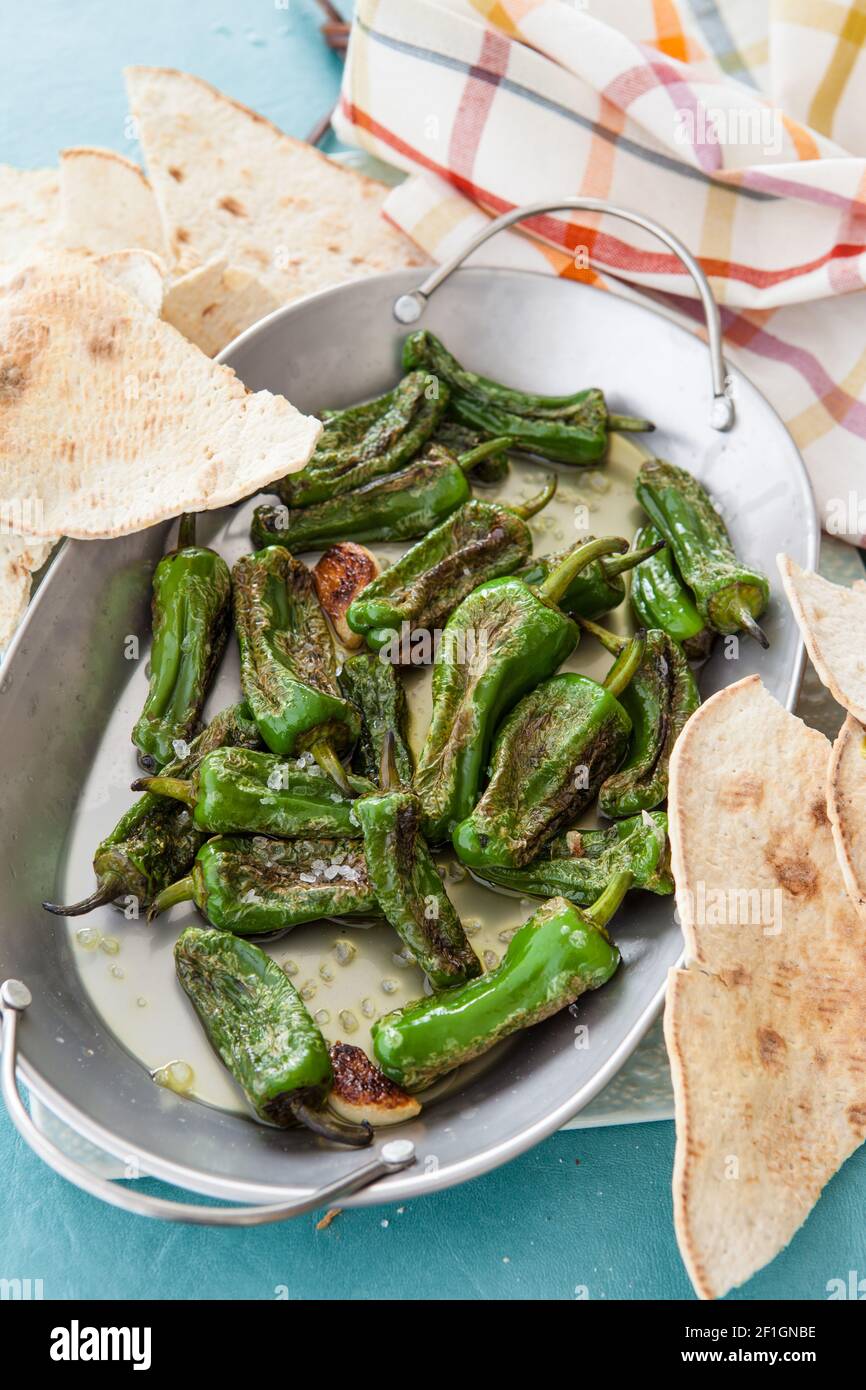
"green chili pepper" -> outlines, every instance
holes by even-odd
[[[187,741],[197,730],[204,702],[225,647],[228,631],[231,584],[228,566],[214,550],[195,545],[195,515],[181,517],[177,548],[165,555],[154,570],[152,607],[153,631],[148,695],[132,734],[142,767],[153,772],[175,759],[174,743]]]
[[[415,1002],[376,1021],[372,1030],[375,1056],[386,1077],[409,1090],[420,1090],[440,1075],[479,1056],[512,1033],[535,1024],[565,1008],[587,990],[598,988],[609,980],[619,966],[620,952],[611,944],[604,927],[621,902],[632,880],[628,872],[617,874],[588,912],[559,897],[554,897],[540,907],[514,935],[498,968],[467,984]]]
[[[403,367],[432,370],[451,390],[450,411],[463,424],[491,435],[509,435],[514,447],[567,464],[589,466],[596,464],[606,453],[609,430],[630,431],[648,431],[654,428],[650,421],[609,414],[602,392],[593,388],[564,396],[541,396],[517,390],[465,370],[432,333],[422,330],[408,336],[403,349]]]
[[[154,901],[147,920],[181,902],[192,901],[212,926],[244,937],[279,932],[324,917],[338,918],[377,913],[377,903],[368,878],[364,854],[357,841],[323,840],[280,841],[259,836],[225,836],[209,839],[199,850],[190,874],[164,889]]]
[[[322,1109],[333,1078],[327,1043],[283,970],[260,948],[227,932],[189,927],[180,936],[174,948],[177,977],[193,1006],[213,1048],[245,1094],[259,1120],[283,1129],[299,1122],[327,1139],[359,1147],[371,1143],[373,1135],[369,1126],[348,1126],[328,1117]]]
[[[205,836],[195,826],[187,806],[152,794],[144,794],[128,809],[110,834],[98,845],[93,861],[97,889],[83,901],[67,906],[45,902],[42,907],[56,915],[79,916],[121,898],[134,898],[145,907],[169,884],[188,871]],[[259,749],[262,741],[246,704],[237,704],[218,714],[191,743],[186,756],[166,766],[162,775],[178,778],[189,777],[207,753],[223,745]]]
[[[365,636],[369,646],[376,651],[392,641],[395,631],[408,638],[415,629],[437,630],[464,598],[479,584],[511,572],[531,553],[532,537],[525,519],[539,511],[555,492],[556,479],[554,474],[550,486],[536,498],[520,506],[506,506],[472,498],[366,586],[347,611],[347,623],[356,632]]]
[[[622,697],[622,703],[632,721],[632,736],[628,755],[622,767],[605,781],[599,792],[599,809],[612,819],[657,807],[667,797],[669,760],[675,743],[687,720],[700,704],[700,696],[695,678],[681,648],[663,631],[655,629],[647,633],[646,650],[642,663]],[[584,619],[581,624],[612,653],[623,653],[627,641]]]
[[[705,623],[676,569],[670,550],[655,526],[647,524],[638,531],[634,543],[635,548],[652,546],[657,541],[665,547],[640,563],[633,571],[630,595],[632,608],[641,626],[663,630],[680,645],[690,661],[701,661],[709,657],[715,634]],[[587,613],[581,615],[592,619],[600,614]]]
[[[440,446],[430,446],[406,469],[371,482],[342,496],[302,508],[259,506],[254,511],[251,533],[254,546],[281,545],[294,552],[323,549],[340,541],[351,540],[362,543],[400,541],[425,535],[471,496],[467,475],[481,460],[502,447],[502,441],[492,440],[458,459]]]
[[[603,685],[581,674],[561,674],[544,681],[517,703],[498,731],[493,748],[489,784],[473,812],[454,829],[453,845],[461,861],[481,871],[489,866],[519,868],[533,860],[547,839],[578,817],[595,798],[600,786],[625,758],[632,723],[619,699],[643,659],[647,639],[642,633],[632,640],[629,662],[616,662]]]
[[[343,795],[317,766],[302,759],[290,763],[275,755],[234,748],[223,748],[209,753],[186,779],[162,775],[138,779],[132,787],[183,802],[192,811],[195,827],[213,834],[259,834],[291,839],[359,837],[361,832],[353,813],[353,798],[374,789],[365,779],[348,776],[350,796]]]
[[[670,895],[674,890],[667,839],[668,821],[664,812],[653,812],[618,821],[603,829],[565,831],[546,844],[538,858],[525,867],[517,869],[488,866],[476,871],[484,880],[522,895],[545,897],[560,895],[581,906],[591,905],[617,873],[628,870],[633,876],[633,887],[661,895]]]
[[[385,741],[380,792],[359,799],[354,810],[363,831],[367,870],[379,907],[436,990],[464,982],[481,973],[481,967],[446,892],[420,830],[421,810],[416,796],[406,788],[393,789],[397,775],[393,763],[393,738],[389,733]]]
[[[624,601],[626,590],[622,575],[633,569],[664,546],[660,537],[656,543],[628,551],[623,541],[624,554],[600,559],[575,576],[568,589],[559,602],[559,608],[573,616],[589,618],[599,617],[617,607]],[[543,582],[554,568],[570,553],[572,549],[540,557],[528,562],[518,573],[525,583],[535,586]],[[595,538],[589,535],[582,543]]]
[[[341,696],[337,682],[335,648],[328,623],[316,597],[314,577],[303,563],[277,545],[240,558],[233,570],[235,623],[241,655],[241,685],[265,742],[272,752],[290,755],[308,750],[346,795],[350,787],[338,755],[350,750],[360,733],[360,717],[355,707]]]
[[[380,773],[386,735],[390,732],[394,735],[394,759],[400,783],[410,784],[413,773],[413,759],[406,740],[407,709],[405,691],[392,665],[369,652],[361,652],[346,661],[339,675],[339,682],[345,696],[360,710],[362,717],[361,733],[353,757],[353,769],[358,775],[377,781]]]
[[[434,432],[446,408],[449,396],[448,388],[424,370],[406,375],[393,390],[371,402],[342,411],[325,413],[323,430],[314,453],[304,468],[275,484],[273,489],[285,504],[296,507],[319,503],[357,488],[378,477],[396,472],[418,452]]]
[[[476,449],[490,437],[484,431],[472,429],[456,420],[445,417],[440,423],[432,438],[432,442],[443,446],[458,456]],[[492,454],[480,462],[473,471],[473,482],[488,485],[498,484],[504,481],[510,470],[507,448],[503,447],[500,451]]]
[[[449,840],[455,826],[469,815],[476,803],[496,726],[524,694],[553,673],[576,647],[580,631],[575,621],[561,612],[556,604],[581,569],[625,544],[617,538],[601,538],[577,548],[535,591],[514,576],[495,579],[474,589],[455,610],[446,624],[434,661],[432,691],[432,718],[413,781],[422,806],[424,832],[432,844]]]
[[[728,634],[744,629],[765,648],[770,644],[756,620],[765,610],[769,599],[769,583],[765,575],[740,565],[724,524],[704,487],[689,472],[659,460],[649,460],[642,465],[637,477],[635,489],[638,500],[669,546],[678,570],[694,597],[698,612],[707,624],[717,632]]]

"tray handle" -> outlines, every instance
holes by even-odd
[[[463,249],[435,269],[417,289],[398,297],[393,307],[394,316],[400,324],[411,325],[419,320],[431,295],[476,250],[497,233],[518,222],[546,213],[569,210],[600,212],[627,221],[653,234],[674,253],[689,273],[696,286],[703,308],[708,339],[713,397],[709,422],[712,428],[724,432],[732,426],[735,416],[734,404],[726,389],[727,377],[724,362],[719,311],[707,278],[696,260],[682,242],[663,226],[639,213],[610,203],[602,199],[575,197],[528,204],[503,213],[492,221],[469,241]]]
[[[373,1159],[329,1184],[291,1201],[267,1205],[220,1207],[181,1203],[140,1193],[98,1176],[63,1152],[35,1126],[19,1094],[16,1074],[17,1052],[17,1031],[20,1017],[32,1001],[31,991],[21,981],[9,979],[0,986],[0,1010],[3,1022],[3,1041],[0,1089],[12,1122],[29,1147],[55,1171],[81,1189],[109,1204],[143,1216],[181,1223],[208,1226],[250,1227],[284,1220],[316,1209],[351,1194],[389,1174],[404,1169],[415,1162],[414,1144],[407,1140],[394,1140],[384,1144]]]

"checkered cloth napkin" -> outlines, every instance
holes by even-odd
[[[386,202],[386,214],[437,260],[445,259],[494,214],[534,200],[584,194],[636,209],[667,225],[698,256],[721,306],[728,357],[757,383],[781,415],[807,462],[825,528],[836,535],[866,543],[866,0],[771,0],[771,19],[762,0],[357,0],[341,98],[333,120],[338,136],[411,173]],[[692,282],[676,259],[647,234],[611,217],[576,213],[536,218],[525,233],[505,232],[476,254],[485,263],[529,267],[603,286],[614,293],[652,295],[694,328],[701,317]]]

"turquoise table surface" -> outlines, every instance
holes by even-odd
[[[45,1298],[274,1299],[679,1299],[692,1297],[672,1230],[670,1184],[674,1139],[671,1123],[560,1133],[507,1167],[459,1188],[405,1205],[341,1213],[326,1230],[316,1230],[316,1217],[244,1232],[209,1231],[146,1221],[107,1208],[56,1177],[20,1142],[0,1110],[0,1171],[3,1175],[0,1232],[0,1278],[42,1279]],[[123,5],[114,0],[3,1],[0,11],[0,161],[27,167],[53,163],[64,144],[97,144],[137,154],[127,137],[122,65],[136,63],[176,66],[203,76],[301,137],[334,102],[341,65],[318,38],[319,10],[307,0],[148,0],[147,5]],[[863,1210],[866,1187],[866,1151],[860,1150],[835,1179],[790,1248],[733,1298],[825,1299],[828,1281],[866,1275]],[[160,1183],[143,1182],[143,1189],[167,1193]]]

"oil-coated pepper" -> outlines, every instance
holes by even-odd
[[[709,655],[714,639],[714,632],[704,621],[677,571],[670,549],[655,526],[648,523],[638,531],[634,543],[636,549],[662,542],[663,548],[637,565],[632,574],[630,595],[632,608],[639,623],[646,628],[656,628],[664,631],[679,644],[690,661],[703,661]],[[581,615],[592,619],[601,614],[585,613]]]
[[[624,601],[626,590],[622,575],[633,569],[665,544],[660,538],[653,544],[630,550],[620,555],[599,559],[576,576],[559,602],[559,608],[575,617],[596,618],[618,607]],[[534,559],[519,571],[519,577],[530,586],[540,585],[551,572],[572,550],[566,550]],[[595,539],[589,535],[586,540]]]
[[[471,946],[439,876],[420,829],[421,811],[416,795],[406,788],[395,789],[396,775],[392,759],[391,737],[387,736],[383,754],[382,791],[359,799],[354,808],[363,832],[368,876],[381,910],[436,990],[459,984],[481,974],[481,964]]]
[[[148,919],[182,902],[191,901],[213,927],[242,936],[257,936],[282,931],[323,917],[338,918],[377,913],[376,899],[369,882],[364,854],[359,841],[321,840],[278,840],[257,836],[218,836],[207,841],[200,849],[189,874],[163,890],[152,905]]]
[[[153,637],[148,694],[132,735],[142,767],[152,772],[175,760],[174,743],[188,741],[197,731],[203,706],[227,641],[231,584],[228,566],[214,550],[195,545],[195,515],[184,515],[181,519],[177,547],[162,558],[154,570],[152,606]]]
[[[459,459],[441,446],[432,444],[404,470],[375,480],[342,496],[301,508],[261,505],[254,510],[251,533],[254,546],[281,545],[294,552],[323,549],[346,539],[362,543],[401,541],[425,535],[471,497],[468,475],[477,464],[503,446],[501,441],[491,440]]]
[[[476,803],[495,729],[523,694],[551,675],[576,647],[580,631],[575,621],[560,611],[556,603],[578,572],[602,555],[615,552],[623,543],[616,538],[601,538],[577,548],[535,591],[514,576],[493,580],[474,589],[452,614],[442,634],[433,669],[431,721],[413,781],[424,811],[423,830],[432,844],[449,840],[455,826],[469,815]]]
[[[647,431],[654,428],[649,421],[609,413],[601,390],[590,389],[563,396],[545,396],[519,391],[464,369],[433,334],[423,330],[410,335],[404,344],[403,363],[406,369],[428,369],[451,389],[450,411],[461,423],[491,435],[509,435],[515,448],[573,465],[594,465],[605,455],[609,431]]]
[[[679,572],[693,595],[701,618],[716,631],[727,635],[746,629],[765,649],[770,644],[756,620],[766,609],[769,598],[769,582],[761,572],[748,569],[739,562],[724,523],[703,486],[689,472],[655,458],[643,464],[638,474],[635,489],[638,500],[669,546]]]
[[[476,980],[427,999],[422,999],[384,1016],[372,1028],[375,1058],[387,1077],[408,1090],[421,1090],[440,1075],[479,1056],[515,1031],[535,1025],[574,1002],[583,992],[603,986],[617,970],[620,953],[609,940],[604,927],[630,886],[631,876],[626,872],[616,876],[589,910],[584,910],[557,896],[544,903],[514,935],[499,966]]]
[[[328,623],[316,597],[314,577],[307,567],[279,545],[240,558],[233,570],[235,623],[240,650],[242,688],[266,744],[273,752],[288,755],[309,751],[345,793],[349,787],[339,756],[352,748],[360,731],[360,716],[354,706],[343,698],[337,685],[335,648]]]
[[[545,897],[560,895],[581,906],[592,904],[616,874],[627,869],[633,876],[633,887],[661,895],[670,895],[675,889],[670,871],[666,814],[658,811],[614,822],[603,829],[567,830],[548,842],[537,859],[520,869],[487,866],[477,871],[484,880],[522,895]]]
[[[275,755],[236,748],[224,748],[208,753],[187,780],[163,775],[138,779],[133,788],[181,801],[190,808],[196,828],[214,834],[258,834],[290,839],[359,837],[361,832],[353,813],[353,798],[373,790],[366,779],[348,776],[350,796],[344,795],[307,755],[289,762]]]
[[[656,808],[667,797],[669,760],[675,743],[687,720],[700,704],[700,696],[694,675],[682,650],[666,633],[655,629],[648,631],[644,659],[621,698],[632,722],[632,734],[628,755],[622,767],[605,781],[599,792],[599,809],[612,819]],[[583,625],[612,653],[622,653],[627,641],[584,619]]]
[[[394,760],[399,782],[409,785],[413,775],[413,759],[406,740],[406,730],[408,714],[404,687],[391,664],[370,652],[361,652],[346,661],[339,675],[339,682],[344,694],[361,712],[362,720],[361,733],[353,755],[352,768],[355,773],[376,783],[380,774],[386,736],[390,733],[394,736]]]
[[[167,886],[189,870],[204,839],[185,805],[153,794],[144,794],[126,811],[111,833],[98,846],[92,862],[98,883],[96,890],[82,901],[68,906],[44,902],[43,907],[56,915],[79,916],[119,899],[134,898],[145,908]],[[180,778],[189,778],[205,755],[219,747],[261,748],[261,738],[247,705],[237,703],[218,714],[192,742],[186,756],[166,766],[162,775]]]
[[[526,523],[554,494],[556,477],[539,497],[521,505],[508,506],[476,499],[467,502],[370,583],[350,605],[346,618],[352,630],[364,636],[373,651],[392,641],[395,631],[408,638],[418,628],[432,632],[441,627],[460,602],[479,584],[512,572],[530,556],[533,538]]]
[[[273,489],[285,504],[297,507],[322,502],[359,487],[378,477],[395,472],[414,456],[433,434],[446,408],[449,394],[447,387],[425,371],[413,371],[403,378],[395,389],[361,406],[323,414],[324,428],[314,453],[304,468],[275,484]]]
[[[642,661],[646,640],[643,635],[632,640],[629,661],[617,661],[603,684],[576,673],[560,674],[543,682],[518,702],[497,732],[493,748],[489,784],[473,812],[454,829],[453,846],[463,863],[483,871],[488,866],[519,868],[529,863],[556,831],[575,820],[594,799],[602,783],[621,763],[628,748],[631,720],[618,699]]]
[[[370,1126],[350,1126],[339,1122],[323,1109],[333,1077],[327,1043],[283,970],[259,947],[227,932],[191,927],[181,933],[174,950],[177,978],[192,1004],[212,1046],[245,1095],[259,1120],[281,1128],[302,1124],[328,1140],[363,1147],[373,1141]]]
[[[474,429],[462,424],[457,420],[445,417],[440,423],[432,439],[433,443],[440,444],[457,455],[469,452],[477,448],[490,437],[483,431]],[[510,470],[507,448],[503,447],[500,451],[492,454],[478,464],[473,473],[473,482],[485,485],[491,485],[503,482]]]

